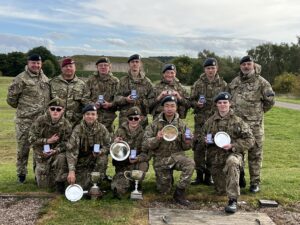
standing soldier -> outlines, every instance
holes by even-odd
[[[199,142],[206,145],[209,157],[212,165],[211,170],[215,186],[215,189],[218,194],[222,194],[226,193],[229,199],[228,205],[224,208],[227,213],[235,213],[237,209],[237,199],[240,194],[239,180],[240,172],[240,168],[242,168],[243,162],[243,156],[244,152],[251,148],[254,143],[254,138],[250,128],[240,117],[236,116],[230,108],[230,94],[226,92],[220,92],[215,98],[214,102],[215,102],[217,109],[213,116],[210,117],[206,122],[201,133]],[[219,132],[225,132],[231,140],[227,143],[223,140],[219,143],[215,136]],[[212,140],[212,137],[215,137],[215,144]],[[223,141],[225,143],[222,147],[220,144]]]
[[[69,172],[67,180],[71,184],[77,183],[83,187],[83,189],[89,189],[92,184],[91,179],[91,172],[100,172],[100,179],[104,179],[107,167],[108,159],[107,155],[108,155],[110,139],[110,135],[108,131],[103,124],[99,123],[97,119],[97,108],[93,105],[89,104],[83,108],[83,118],[81,121],[73,130],[71,137],[67,146],[67,153],[66,153]]]
[[[200,75],[200,77],[194,84],[191,89],[191,104],[194,110],[194,116],[195,136],[199,135],[202,127],[207,119],[212,116],[216,109],[214,104],[213,99],[220,91],[225,91],[227,87],[227,83],[219,76],[218,71],[218,64],[216,58],[207,58],[204,62],[204,73]],[[209,163],[207,157],[206,147],[197,142],[197,138],[193,147],[194,155],[195,167],[197,175],[196,179],[190,184],[197,185],[203,183],[208,185],[212,184],[212,181],[209,169]]]
[[[161,100],[168,95],[176,97],[178,104],[178,108],[179,118],[184,119],[190,106],[188,93],[186,91],[179,81],[176,77],[176,69],[175,65],[171,64],[166,64],[163,66],[162,73],[162,77],[161,81],[157,84],[155,86],[153,91],[151,95],[151,98],[150,109],[153,116],[155,118],[163,111],[163,107],[160,104]]]
[[[50,101],[48,105],[48,110],[46,114],[41,116],[36,119],[31,127],[29,135],[29,139],[35,153],[35,160],[36,164],[35,173],[38,187],[45,188],[52,188],[55,184],[57,192],[63,194],[64,192],[67,175],[66,150],[66,144],[70,137],[72,130],[71,124],[63,117],[64,111],[64,103],[61,99],[55,98]]]
[[[149,111],[149,98],[151,91],[152,93],[153,86],[149,78],[146,77],[144,72],[140,69],[142,68],[141,56],[137,54],[133,54],[135,55],[130,56],[128,60],[129,68],[128,74],[120,79],[120,87],[116,95],[117,95],[115,100],[120,109],[119,120],[119,125],[127,121],[126,113],[129,108],[136,106],[140,108],[142,114],[141,121],[142,126],[144,127],[148,124],[148,120],[147,115]]]
[[[260,172],[262,164],[263,145],[264,133],[264,113],[271,109],[275,102],[274,97],[275,95],[269,82],[264,79],[260,74],[261,70],[261,65],[255,64],[251,56],[244,56],[240,61],[240,71],[237,77],[233,79],[229,86],[230,91],[232,95],[233,108],[234,108],[236,114],[249,124],[250,127],[255,138],[255,145],[248,151],[248,158],[250,178],[250,192],[257,193],[260,189]]]
[[[30,149],[30,145],[28,140],[28,136],[30,127],[35,119],[39,116],[43,114],[45,110],[50,99],[48,79],[42,70],[42,60],[40,56],[35,54],[28,57],[27,64],[25,68],[25,71],[16,76],[9,88],[7,98],[7,103],[14,108],[17,108],[16,115],[16,135],[18,147],[17,152],[17,174],[19,183],[24,183],[26,178],[27,170],[28,158]]]
[[[185,135],[186,126],[177,113],[177,99],[173,96],[166,96],[162,101],[163,111],[146,129],[143,142],[143,150],[151,151],[153,158],[153,166],[155,171],[157,188],[160,193],[164,195],[170,193],[173,183],[173,170],[182,171],[180,178],[173,196],[174,200],[178,203],[186,206],[191,203],[185,198],[185,192],[190,183],[194,168],[194,161],[186,156],[184,152],[185,151],[191,148],[191,135],[188,139]],[[165,140],[163,128],[167,125],[171,125],[177,128],[178,136],[173,140]]]
[[[58,98],[62,99],[65,103],[65,118],[69,120],[73,127],[81,120],[82,116],[81,112],[84,105],[88,104],[89,102],[90,93],[84,81],[77,77],[75,73],[76,72],[75,61],[70,58],[65,58],[62,62],[61,66],[62,74],[54,78],[50,81],[51,91],[51,98]]]
[[[91,101],[95,103],[95,104],[98,109],[98,121],[103,124],[107,128],[110,133],[113,133],[113,122],[116,117],[116,113],[117,108],[114,102],[114,96],[118,89],[119,84],[119,80],[111,73],[111,64],[109,59],[105,57],[99,59],[96,63],[97,71],[94,75],[89,78],[87,82],[87,86],[91,93]]]
[[[140,123],[141,115],[141,110],[137,107],[131,107],[127,112],[127,121],[120,125],[118,129],[115,134],[115,142],[123,141],[127,142],[131,149],[131,151],[135,151],[136,155],[135,158],[133,154],[128,158],[123,161],[119,161],[113,160],[113,164],[115,167],[115,175],[111,184],[112,189],[115,197],[120,198],[120,195],[125,194],[131,186],[131,181],[125,178],[124,173],[125,171],[140,170],[144,172],[143,178],[145,177],[145,173],[147,172],[149,167],[148,162],[148,158],[146,153],[142,151],[142,145],[144,130]]]

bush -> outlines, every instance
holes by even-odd
[[[296,75],[289,73],[285,73],[275,78],[273,87],[276,92],[284,94],[288,93],[292,93],[292,92],[296,87],[297,83],[297,79],[298,80]]]

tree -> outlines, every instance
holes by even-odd
[[[275,78],[273,87],[276,92],[283,93],[291,93],[295,88],[296,83],[297,85],[297,77],[293,74],[287,73],[285,73]]]
[[[191,74],[193,65],[193,63],[192,59],[187,56],[178,56],[180,57],[176,57],[172,62],[175,64],[177,72],[177,77],[180,81],[181,83],[185,84],[189,84]]]
[[[50,60],[45,60],[43,63],[43,64],[42,68],[44,73],[49,77],[53,77],[55,74],[55,68],[53,62]]]
[[[22,72],[24,70],[27,60],[26,56],[24,53],[20,52],[11,52],[13,53],[8,53],[6,57],[6,61],[3,56],[1,60],[3,60],[5,64],[1,70],[4,75],[9,76],[15,76]],[[2,62],[1,63],[2,65]]]

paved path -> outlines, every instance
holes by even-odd
[[[281,107],[284,108],[292,109],[296,110],[300,110],[300,104],[296,104],[283,102],[275,101],[275,106]]]

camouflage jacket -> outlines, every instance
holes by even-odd
[[[110,136],[108,131],[105,126],[97,121],[91,126],[88,126],[84,120],[81,120],[80,124],[79,124],[74,128],[71,136],[67,145],[67,153],[66,153],[68,165],[70,171],[75,171],[76,166],[78,159],[88,157],[93,154],[93,150],[94,144],[100,144],[101,151],[105,154],[108,154],[110,142]]]
[[[25,71],[16,76],[12,83],[8,88],[7,103],[14,108],[18,108],[16,114],[17,118],[27,118],[33,120],[44,113],[50,99],[50,89],[48,79],[42,70],[38,75],[30,72],[26,65]]]
[[[143,72],[140,72],[140,79],[136,80],[133,79],[131,74],[130,73],[120,79],[120,86],[118,91],[116,95],[115,101],[118,106],[120,110],[120,114],[124,115],[128,109],[134,106],[138,106],[141,110],[142,113],[145,117],[149,112],[149,96],[153,89],[153,86],[149,78],[147,78]],[[131,94],[131,90],[135,90],[137,91],[138,99],[134,102],[136,103],[130,104],[128,103],[125,98]]]
[[[214,80],[210,82],[205,73],[204,73],[199,76],[201,77],[194,83],[194,84],[191,88],[191,93],[190,97],[192,106],[195,114],[202,114],[207,120],[214,113],[216,109],[215,104],[213,100],[216,95],[220,92],[228,90],[227,89],[227,83],[223,80],[224,79],[217,74],[216,73]],[[202,108],[197,107],[197,103],[199,100],[200,95],[204,95],[206,100],[206,102]]]
[[[160,102],[162,100],[158,101],[156,100],[158,96],[159,96],[161,92],[167,90],[176,91],[182,96],[182,100],[178,100],[178,113],[180,118],[184,119],[186,116],[187,112],[190,107],[189,95],[185,89],[181,84],[177,78],[176,77],[172,83],[167,82],[163,79],[157,84],[155,86],[150,96],[151,96],[149,102],[149,106],[151,113],[154,117],[158,116],[163,110],[163,107]]]
[[[240,72],[238,76],[232,80],[229,86],[230,93],[232,94],[232,106],[236,114],[246,121],[262,121],[264,112],[266,112],[271,109],[275,102],[274,93],[271,86],[269,82],[259,75],[259,68],[256,64],[256,69],[255,73],[251,74],[246,77]]]
[[[126,122],[121,125],[116,132],[114,136],[115,138],[117,137],[121,137],[123,141],[127,142],[131,149],[133,149],[137,150],[137,154],[138,162],[141,162],[148,161],[147,153],[143,151],[142,146],[144,131],[142,126],[139,126],[137,130],[133,131],[129,131],[128,123]],[[125,167],[131,165],[131,164],[128,159],[127,159],[123,161],[119,161],[113,160],[113,165],[117,167]]]
[[[208,151],[212,151],[214,150],[223,154],[229,154],[233,152],[238,154],[242,154],[253,146],[255,142],[255,140],[249,125],[245,122],[239,117],[234,114],[233,110],[230,111],[225,117],[221,117],[218,112],[217,112],[206,121],[203,128],[198,140],[200,143],[205,144],[205,138],[208,133],[211,133],[214,138],[216,133],[221,131],[225,132],[230,135],[232,147],[231,151],[227,151],[218,147],[217,145],[213,144],[207,144]]]
[[[59,139],[58,143],[50,144],[50,148],[60,153],[66,151],[66,144],[68,141],[70,137],[72,132],[72,128],[71,125],[68,120],[63,117],[57,122],[53,124],[50,116],[49,113],[47,113],[41,116],[40,116],[35,120],[30,129],[29,136],[29,140],[31,144],[33,147],[34,152],[39,155],[41,155],[43,150],[43,145],[46,144],[46,140],[55,134],[58,134],[59,138]]]
[[[150,153],[155,157],[153,158],[160,157],[169,157],[175,154],[184,154],[184,151],[190,149],[191,145],[186,144],[184,140],[184,135],[186,128],[186,126],[183,121],[179,117],[178,113],[175,114],[175,117],[170,124],[164,117],[163,111],[153,122],[152,124],[148,125],[145,131],[143,142],[143,147],[144,151],[152,152]],[[163,139],[159,140],[156,138],[158,131],[162,130],[164,126],[169,125],[169,124],[174,125],[178,130],[178,137],[173,141],[167,141]]]
[[[82,113],[81,112],[83,107],[90,102],[89,97],[90,97],[90,93],[84,81],[79,78],[75,75],[74,79],[69,82],[64,79],[61,74],[50,81],[51,93],[51,99],[57,97],[63,99],[65,102],[65,116],[70,122],[73,126],[79,122],[82,117]]]

